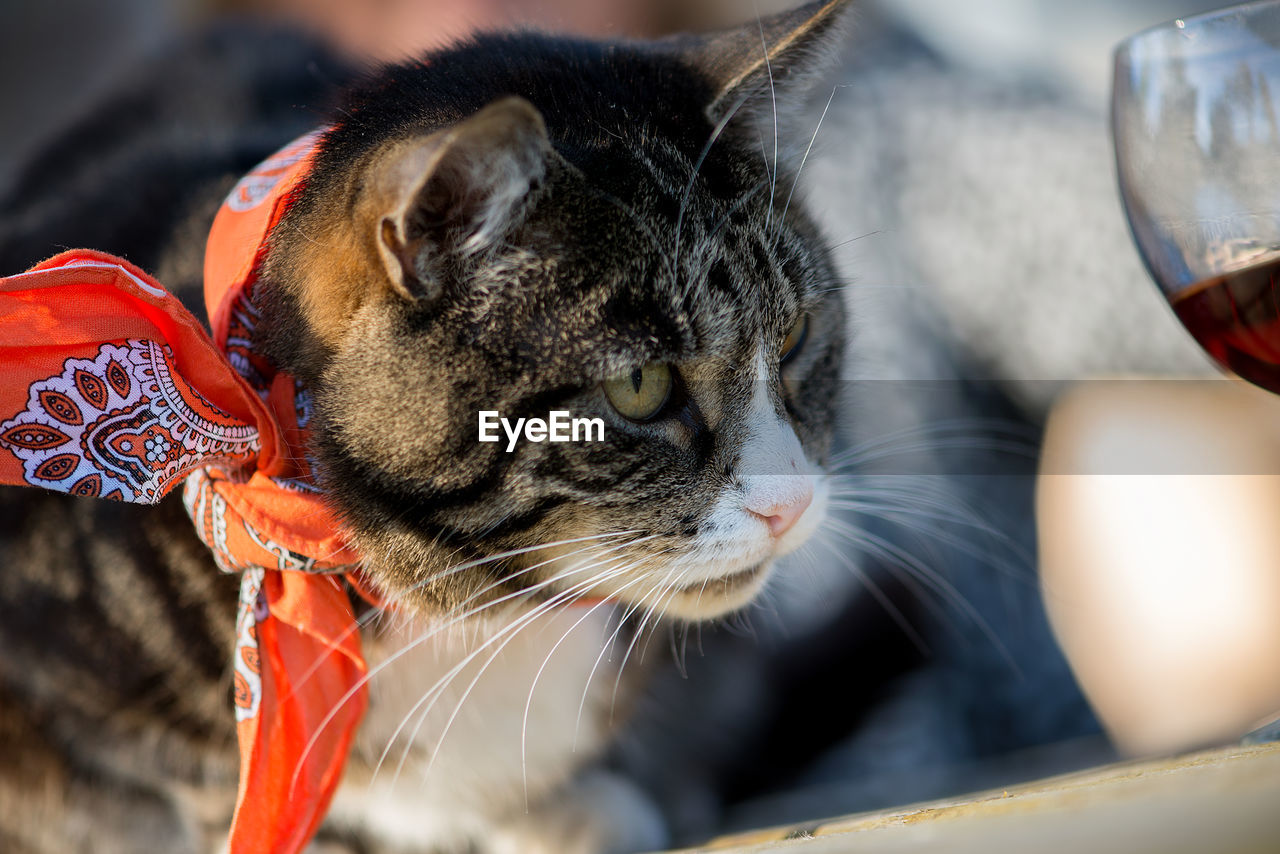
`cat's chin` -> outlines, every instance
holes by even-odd
[[[750,604],[760,592],[769,578],[774,560],[765,560],[751,567],[716,578],[691,584],[666,595],[660,603],[641,603],[658,609],[664,617],[690,621],[699,621],[717,618],[741,609]]]

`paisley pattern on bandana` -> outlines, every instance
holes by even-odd
[[[253,568],[245,571],[242,577],[236,623],[236,643],[234,659],[234,700],[236,721],[242,721],[257,715],[262,696],[262,676],[257,624],[268,616],[265,597],[262,591],[264,572],[262,568]]]
[[[95,359],[67,359],[61,374],[30,385],[26,410],[0,425],[0,444],[22,460],[27,484],[81,496],[103,497],[128,502],[152,503],[194,469],[211,463],[235,470],[255,458],[259,449],[259,432],[215,407],[175,373],[169,348],[147,340],[129,340],[123,345],[102,345]]]

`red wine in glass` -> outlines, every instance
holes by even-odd
[[[1276,393],[1280,393],[1280,257],[1260,264],[1200,282],[1184,290],[1172,300],[1173,309],[1185,327],[1217,362],[1242,378]]]

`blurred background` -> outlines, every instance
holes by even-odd
[[[786,4],[773,0],[699,0],[690,3],[671,0],[333,0],[115,0],[109,4],[85,0],[54,0],[42,3],[8,0],[0,3],[0,72],[7,83],[0,92],[0,116],[5,117],[0,139],[0,163],[5,173],[40,138],[94,99],[129,66],[182,31],[229,13],[292,22],[317,31],[355,55],[395,58],[443,43],[474,26],[503,26],[517,21],[591,34],[642,35],[728,23]],[[1063,5],[1046,0],[979,0],[961,5],[939,0],[883,0],[865,5],[876,14],[902,23],[950,61],[1000,78],[1032,79],[1071,90],[1098,107],[1108,87],[1108,55],[1117,40],[1139,28],[1215,6],[1202,0],[1142,0],[1121,4],[1095,0]]]
[[[1171,480],[1143,481],[1108,519],[1079,517],[1079,506],[1107,506],[1099,493],[1054,494],[1037,543],[1036,488],[1080,471],[1078,453],[1119,410],[1167,424],[1208,410],[1201,436],[1256,426],[1257,448],[1274,448],[1280,417],[1271,398],[1182,396],[1168,406],[1126,384],[1109,401],[1077,397],[1041,460],[1044,427],[1072,384],[1100,377],[1213,378],[1218,374],[1164,304],[1133,249],[1117,194],[1108,120],[1112,49],[1139,29],[1220,6],[1203,0],[967,0],[865,0],[840,69],[815,95],[809,122],[792,142],[815,143],[800,184],[848,279],[852,321],[843,445],[858,468],[830,536],[746,631],[707,634],[704,655],[661,677],[651,707],[615,760],[650,786],[682,841],[729,829],[805,820],[1006,785],[1139,752],[1186,749],[1210,736],[1176,731],[1164,740],[1145,738],[1195,697],[1135,688],[1142,674],[1177,671],[1179,662],[1133,633],[1156,637],[1128,605],[1166,584],[1178,556],[1178,527],[1201,516],[1226,537],[1267,528],[1280,494],[1242,499],[1232,483],[1212,495],[1218,514],[1210,517],[1194,498],[1172,510],[1159,502],[1177,491]],[[20,163],[147,57],[182,34],[231,16],[305,28],[361,63],[411,56],[481,28],[525,25],[597,36],[632,37],[734,24],[787,4],[769,0],[98,0],[0,1],[0,194]],[[1122,595],[1117,628],[1096,616],[1097,590],[1079,581],[1138,565],[1155,570]],[[1138,558],[1117,566],[1112,543],[1077,549],[1088,526],[1139,542]],[[1204,577],[1190,569],[1183,579],[1191,602],[1206,591]],[[1113,668],[1114,650],[1141,647],[1149,652]],[[1070,666],[1049,626],[1051,614],[1059,636],[1075,643]],[[1194,558],[1212,569],[1212,541]],[[1175,611],[1151,618],[1178,627]],[[1142,524],[1160,513],[1164,527]]]

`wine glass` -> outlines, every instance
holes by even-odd
[[[1120,190],[1132,233],[1146,266],[1184,326],[1219,364],[1244,379],[1280,395],[1280,0],[1266,0],[1171,22],[1128,38],[1116,52],[1112,119]],[[1269,472],[1268,407],[1246,409],[1239,394],[1230,408],[1195,389],[1174,389],[1168,407],[1153,416],[1130,408],[1118,418],[1145,431],[1176,421],[1182,428],[1203,414],[1205,429],[1162,437],[1154,446],[1177,449],[1176,465],[1185,465],[1196,455],[1214,465],[1230,458],[1216,449],[1236,446],[1262,470],[1239,477],[1202,477],[1177,467],[1164,473],[1186,476],[1081,480],[1090,490],[1068,507],[1111,507],[1105,521],[1079,532],[1059,525],[1065,537],[1092,539],[1092,544],[1056,570],[1064,578],[1098,578],[1098,598],[1083,609],[1094,623],[1079,623],[1094,632],[1078,648],[1096,641],[1099,627],[1120,626],[1140,639],[1165,631],[1185,642],[1175,662],[1132,656],[1110,696],[1113,727],[1121,712],[1142,712],[1123,724],[1129,738],[1144,745],[1178,737],[1223,739],[1280,707],[1280,684],[1268,678],[1280,654],[1271,607],[1278,589],[1272,519],[1279,502],[1275,479],[1249,476]],[[1114,590],[1142,589],[1140,578],[1150,592],[1140,603],[1116,600]],[[1223,606],[1215,618],[1196,623],[1212,601]],[[1223,412],[1248,413],[1237,429]],[[1129,393],[1148,407],[1155,398]],[[1123,658],[1107,649],[1106,665]],[[1242,616],[1259,606],[1257,621]]]
[[[1130,38],[1117,49],[1112,116],[1120,189],[1134,238],[1148,269],[1186,328],[1219,364],[1243,378],[1280,394],[1280,141],[1280,2],[1267,0],[1176,21]]]

